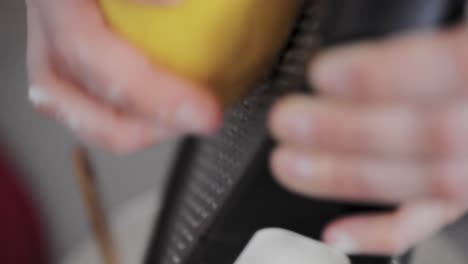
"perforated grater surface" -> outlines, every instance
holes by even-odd
[[[324,226],[332,219],[355,212],[385,210],[390,208],[382,208],[350,205],[304,198],[288,193],[275,183],[268,168],[268,157],[274,145],[265,128],[265,117],[273,102],[283,95],[293,92],[305,91],[304,72],[308,61],[321,47],[351,39],[365,14],[374,14],[379,5],[373,0],[325,0],[321,1],[306,1],[300,18],[283,55],[270,73],[249,96],[227,113],[222,130],[217,137],[209,139],[188,139],[183,145],[169,182],[163,210],[151,244],[148,251],[147,264],[232,264],[241,251],[256,231],[266,227],[282,227],[318,239]],[[399,11],[411,8],[416,11],[424,5],[424,11],[429,10],[428,4],[435,12],[430,16],[425,13],[424,18],[406,20],[400,16],[395,25],[384,19],[380,24],[375,22],[357,35],[361,37],[366,35],[375,36],[408,27],[415,27],[440,24],[446,21],[448,12],[452,18],[452,10],[445,9],[445,4],[462,1],[439,0],[388,0],[379,2],[388,12],[388,7],[401,5],[401,9],[396,9],[387,17],[395,21],[394,17]],[[386,257],[355,257],[352,264],[387,264],[404,263],[402,259]],[[333,13],[342,15],[342,10],[357,12],[356,23],[343,24],[343,19],[333,19]],[[373,10],[365,10],[370,5]]]

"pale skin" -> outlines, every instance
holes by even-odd
[[[285,99],[278,103],[272,112],[269,124],[272,132],[280,144],[271,158],[272,169],[280,182],[289,189],[307,196],[395,205],[399,208],[393,212],[350,216],[331,223],[324,233],[324,241],[352,253],[383,254],[399,254],[461,217],[468,207],[468,163],[467,158],[468,148],[468,29],[464,26],[440,32],[412,34],[388,40],[356,44],[327,51],[314,60],[309,71],[310,80],[319,93],[317,97],[293,96]]]
[[[143,54],[112,32],[106,25],[95,0],[27,0],[28,14],[28,59],[30,86],[29,96],[32,102],[38,109],[61,121],[85,141],[94,143],[118,153],[129,153],[165,140],[188,133],[206,135],[214,133],[220,125],[221,117],[220,107],[214,96],[190,81],[184,80],[158,66],[151,63]]]
[[[437,32],[427,32],[350,45],[326,51],[311,62],[309,78],[319,95],[312,97],[296,95],[281,100],[270,113],[269,126],[279,145],[271,159],[271,167],[279,182],[289,189],[305,196],[393,205],[399,208],[393,212],[352,216],[331,222],[322,235],[325,242],[349,253],[380,254],[399,254],[463,216],[468,208],[468,159],[468,33],[466,25]],[[84,140],[119,153],[130,153],[174,137],[188,134],[211,135],[219,129],[222,113],[216,98],[194,84],[147,61],[143,54],[113,33],[106,25],[94,0],[27,0],[28,14],[28,59],[31,101],[37,109],[62,122]],[[172,1],[148,1],[157,4],[177,4]]]

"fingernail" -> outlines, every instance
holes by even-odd
[[[353,76],[352,69],[354,65],[363,52],[363,48],[339,48],[334,51],[331,51],[323,55],[319,56],[312,66],[310,76],[312,83],[333,94],[342,96],[350,93],[350,86],[353,85]]]
[[[175,126],[189,133],[203,133],[207,131],[208,122],[206,114],[201,109],[201,108],[194,105],[190,103],[182,103],[176,110],[174,118]]]
[[[43,88],[36,86],[31,86],[29,89],[28,93],[28,97],[31,103],[35,106],[42,106],[48,104],[50,101],[50,99],[48,95]]]
[[[333,233],[329,234],[328,240],[325,242],[329,245],[337,250],[343,252],[341,253],[350,254],[357,253],[358,251],[358,247],[356,241],[348,234],[344,231],[333,231]]]

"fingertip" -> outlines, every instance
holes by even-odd
[[[325,243],[338,250],[348,255],[363,254],[382,255],[393,254],[382,248],[382,243],[377,243],[383,239],[378,239],[382,236],[385,236],[384,230],[375,229],[375,224],[367,220],[367,216],[355,215],[352,216],[341,218],[331,222],[325,229],[322,234],[322,238]],[[373,237],[369,238],[369,231]],[[366,232],[366,226],[368,227]],[[371,244],[369,249],[369,243]]]
[[[287,115],[287,111],[286,111],[291,102],[291,97],[289,96],[284,98],[283,98],[276,102],[273,106],[268,116],[267,124],[274,137],[277,139],[281,138],[283,133],[282,132],[284,126],[287,126],[290,117]]]
[[[283,140],[296,143],[301,142],[307,142],[312,137],[314,128],[312,122],[312,117],[310,114],[310,108],[314,105],[312,100],[308,97],[303,95],[293,95],[285,98],[276,103],[269,115],[268,122],[268,126],[274,138],[278,140]]]
[[[285,147],[280,147],[273,151],[271,158],[272,165],[272,169],[277,179],[282,185],[287,186],[292,189],[292,188],[297,187],[297,181],[296,177],[298,168],[296,167],[297,163],[301,161],[298,154],[292,150]],[[309,167],[310,163],[309,165],[306,160],[303,165]],[[310,168],[299,168],[299,170],[307,170]]]
[[[267,126],[271,134],[274,139],[278,140],[280,139],[278,135],[278,123],[277,119],[281,109],[279,103],[280,105],[280,102],[276,102],[270,111],[267,116]]]
[[[270,130],[275,138],[279,139],[281,136],[282,128],[288,124],[290,117],[287,111],[293,100],[291,95],[281,99],[275,103],[269,113],[267,123]]]
[[[310,188],[313,184],[316,188],[320,183],[313,183],[320,172],[316,164],[305,154],[303,154],[296,150],[285,147],[280,147],[273,151],[270,158],[271,167],[273,174],[278,183],[288,190],[297,194],[308,196],[318,196],[318,191]]]
[[[381,256],[393,256],[402,254],[415,244],[410,244],[410,237],[403,233],[399,224],[395,221],[397,214],[390,212],[391,213],[355,215],[339,219],[329,224],[325,230],[322,236],[325,242],[331,246],[343,251],[347,251],[347,254],[372,255]]]
[[[174,109],[174,113],[170,117],[169,123],[173,125],[184,132],[191,134],[196,134],[209,136],[214,134],[220,129],[223,113],[222,109],[218,101],[212,96],[202,91],[199,95],[189,96],[185,99],[181,100]]]
[[[359,253],[359,247],[357,242],[346,229],[341,229],[338,227],[331,227],[327,228],[323,235],[324,242],[333,248],[343,253],[348,255],[355,254]]]
[[[316,89],[342,94],[340,93],[346,92],[349,76],[348,72],[349,62],[345,61],[354,53],[343,48],[343,50],[337,50],[327,51],[314,59],[309,68],[309,73],[308,78],[313,87]]]

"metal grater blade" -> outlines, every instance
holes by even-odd
[[[183,163],[178,163],[173,174],[178,176],[174,181],[178,181],[176,188],[167,193],[178,193],[170,199],[172,205],[163,212],[165,219],[160,227],[160,231],[153,244],[147,263],[173,264],[186,263],[203,263],[190,261],[193,251],[217,216],[221,208],[225,207],[226,201],[232,194],[233,189],[237,187],[245,172],[268,140],[265,124],[266,113],[274,101],[283,94],[294,91],[299,91],[303,85],[305,66],[312,53],[319,47],[317,16],[318,7],[310,3],[294,34],[295,36],[291,42],[282,60],[266,79],[259,84],[257,89],[235,106],[226,115],[224,125],[218,136],[212,139],[200,140],[187,140],[182,148],[185,156]]]

